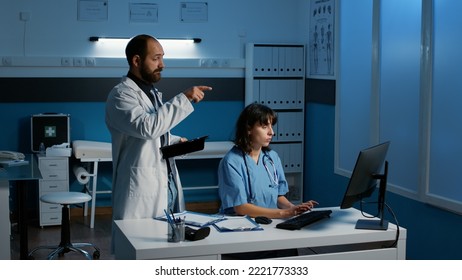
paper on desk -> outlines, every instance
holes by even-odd
[[[174,213],[175,218],[185,218],[185,224],[188,225],[200,227],[204,227],[215,223],[221,221],[226,218],[221,215],[207,214],[188,211],[183,211],[185,212],[178,213]],[[167,220],[167,219],[165,215],[161,216],[156,218],[157,219],[165,221]]]
[[[214,224],[213,224],[215,228],[221,232],[247,231],[263,230],[263,228],[249,217],[247,216],[232,216],[227,218]]]

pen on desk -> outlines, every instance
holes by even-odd
[[[166,216],[167,220],[167,221],[172,228],[173,230],[174,228],[174,221],[173,223],[172,219],[165,209],[164,208],[164,212]]]
[[[176,222],[176,220],[174,214],[172,210],[170,210],[171,215],[174,222]]]
[[[172,217],[175,224],[180,222],[179,217],[177,220],[177,217],[176,219],[172,210],[170,210],[171,212]]]

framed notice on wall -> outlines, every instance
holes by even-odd
[[[180,21],[183,22],[207,22],[208,20],[208,3],[206,2],[181,2],[180,7]]]
[[[108,21],[108,0],[79,0],[78,3],[78,16],[77,16],[79,21]]]
[[[129,6],[130,11],[129,12],[130,22],[133,23],[157,23],[158,21],[158,5],[153,3],[130,3]]]
[[[336,0],[311,0],[310,7],[310,23],[309,46],[308,51],[309,67],[308,76],[316,78],[335,79],[335,6]]]

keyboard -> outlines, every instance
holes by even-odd
[[[332,211],[330,210],[314,210],[316,211],[312,211],[306,212],[302,214],[289,219],[276,225],[276,228],[290,230],[298,230],[308,225],[320,220],[327,218],[329,218]]]

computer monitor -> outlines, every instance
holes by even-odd
[[[387,230],[388,226],[388,221],[384,220],[385,195],[387,182],[388,170],[388,163],[385,159],[390,143],[389,141],[360,151],[352,174],[341,204],[340,209],[346,209],[352,207],[355,203],[371,196],[374,192],[378,181],[380,181],[378,199],[378,212],[376,217],[380,217],[380,220],[374,219],[359,219],[355,228],[362,229]],[[380,173],[384,162],[385,164],[383,173]]]

